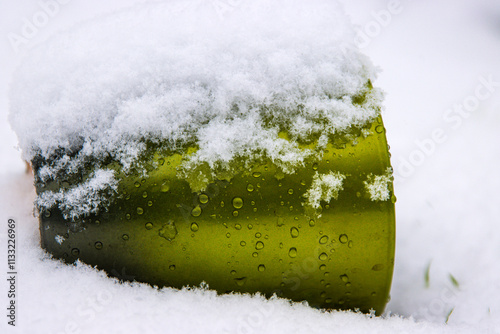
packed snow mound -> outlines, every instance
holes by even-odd
[[[347,131],[353,126],[365,125],[379,115],[382,93],[371,85],[377,71],[354,45],[354,32],[350,22],[337,2],[332,0],[259,0],[239,1],[235,6],[221,7],[212,1],[181,1],[145,4],[80,25],[76,29],[58,35],[32,51],[18,70],[11,87],[10,100],[10,121],[18,136],[20,147],[26,160],[38,159],[37,178],[42,181],[55,179],[59,173],[76,174],[88,167],[106,169],[105,162],[117,161],[125,172],[137,164],[148,147],[181,152],[188,147],[195,147],[196,151],[186,159],[188,168],[204,163],[211,167],[228,166],[236,157],[264,156],[289,173],[313,152],[300,147],[299,143],[318,143],[319,150],[327,144],[329,136]],[[287,140],[279,136],[281,132],[287,133]]]

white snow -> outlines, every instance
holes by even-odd
[[[347,177],[339,172],[330,171],[329,173],[323,174],[316,172],[313,178],[311,186],[304,195],[307,199],[306,204],[316,209],[319,209],[321,201],[330,202],[332,198],[334,199],[338,199],[339,193],[343,188],[343,182],[345,179]]]
[[[56,235],[55,237],[55,241],[59,244],[62,244],[63,243],[65,239],[64,237],[60,235]]]
[[[39,226],[31,211],[35,197],[32,178],[24,174],[24,166],[15,147],[17,142],[7,123],[7,86],[18,60],[29,47],[45,41],[52,32],[71,27],[77,22],[142,1],[130,0],[88,1],[71,1],[61,9],[16,55],[6,38],[0,39],[0,154],[0,249],[7,250],[7,219],[12,218],[17,222],[18,278],[18,322],[16,328],[7,325],[5,317],[0,323],[1,333],[226,333],[430,333],[500,333],[500,231],[499,227],[500,204],[500,158],[496,150],[500,145],[498,126],[500,122],[500,88],[494,86],[494,92],[455,129],[443,120],[443,113],[473,94],[482,77],[492,75],[495,82],[500,82],[498,59],[500,52],[500,7],[497,0],[400,1],[402,10],[387,23],[363,50],[383,70],[375,84],[387,91],[386,110],[383,116],[391,150],[396,182],[397,244],[394,279],[386,316],[374,318],[352,312],[323,313],[302,305],[292,305],[280,300],[267,302],[258,297],[232,295],[216,296],[208,290],[157,290],[145,285],[119,284],[98,271],[82,264],[68,266],[49,258],[40,248]],[[21,32],[24,17],[29,21],[41,9],[37,1],[0,2],[0,36]],[[386,0],[344,0],[347,11],[361,28],[374,27],[377,22],[372,13],[389,9]],[[429,138],[437,127],[445,130],[446,140],[427,147],[429,155],[408,174],[402,173],[404,164],[421,147],[417,144]],[[229,14],[239,1],[211,1]],[[2,307],[7,307],[7,284],[5,275],[0,284]],[[450,280],[450,273],[459,281],[459,289]],[[429,285],[425,283],[425,273],[429,265]],[[116,268],[118,274],[128,276],[124,268]]]
[[[98,169],[91,174],[89,179],[73,187],[68,190],[62,189],[56,192],[49,190],[43,192],[36,198],[36,204],[42,212],[51,208],[57,206],[63,215],[65,219],[74,219],[85,214],[92,213],[96,213],[105,206],[103,203],[110,194],[117,191],[118,180],[115,179],[113,171],[109,170]]]
[[[392,170],[390,167],[385,175],[375,175],[371,173],[367,176],[367,180],[364,181],[365,187],[372,201],[385,201],[390,199],[390,189],[389,189],[391,182],[392,174]]]

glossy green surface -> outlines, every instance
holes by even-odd
[[[383,124],[380,119],[369,127],[371,135],[358,137],[355,144],[329,146],[322,159],[309,161],[292,175],[283,174],[271,163],[257,165],[238,173],[229,180],[211,182],[204,192],[192,192],[188,182],[177,177],[177,168],[183,158],[177,154],[154,157],[157,167],[149,170],[147,177],[127,176],[120,180],[119,191],[121,196],[110,205],[109,211],[75,222],[65,221],[57,210],[40,214],[42,246],[57,258],[72,262],[78,259],[105,270],[111,275],[161,286],[181,287],[186,285],[197,286],[203,281],[219,292],[261,292],[269,296],[273,294],[297,301],[306,300],[311,306],[324,308],[374,310],[380,315],[388,299],[393,271],[395,232],[394,200],[372,201],[363,183],[369,174],[383,175],[390,165]],[[347,175],[337,200],[321,203],[321,208],[317,210],[303,203],[307,201],[303,196],[310,186],[315,172],[327,174],[330,170]],[[57,243],[57,236],[62,236],[65,240]],[[45,185],[53,189],[56,185]]]

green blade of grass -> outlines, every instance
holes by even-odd
[[[455,308],[452,308],[447,315],[445,322],[447,324],[452,313],[453,313],[454,309]]]
[[[459,286],[459,283],[455,277],[451,274],[449,274],[450,281],[452,282],[453,286],[455,286],[458,290]]]
[[[429,288],[430,284],[430,269],[432,261],[431,263],[430,261],[426,268],[424,276],[425,287],[428,288]]]

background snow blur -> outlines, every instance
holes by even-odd
[[[71,27],[79,22],[145,1],[52,0],[0,0],[0,194],[1,248],[6,255],[7,219],[14,218],[18,224],[18,326],[11,329],[4,314],[0,326],[1,333],[120,333],[149,330],[153,332],[278,333],[302,332],[389,333],[393,332],[424,333],[500,333],[500,172],[500,134],[500,3],[495,0],[452,0],[430,1],[344,0],[346,10],[358,26],[358,45],[383,71],[375,84],[387,91],[384,116],[396,176],[397,244],[394,280],[386,318],[375,318],[350,312],[322,313],[302,305],[291,306],[282,300],[265,301],[259,297],[229,295],[217,297],[210,291],[191,291],[155,290],[144,285],[117,284],[102,273],[83,265],[67,266],[49,259],[39,248],[38,222],[32,217],[33,187],[15,146],[17,141],[7,122],[8,105],[7,92],[12,73],[26,51],[59,30]],[[212,0],[222,13],[239,4],[240,0]],[[0,289],[3,311],[7,306],[7,282],[3,277]],[[13,33],[24,37],[17,51],[8,40]],[[32,31],[23,31],[23,26],[35,20],[41,24]],[[42,12],[51,12],[44,22]],[[47,4],[59,4],[48,9]],[[5,263],[0,265],[7,272]]]

